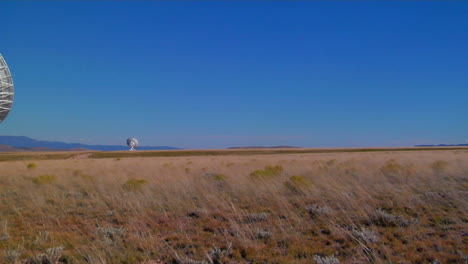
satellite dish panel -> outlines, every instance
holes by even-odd
[[[12,77],[9,69],[2,55],[0,53],[0,123],[6,118],[11,109],[13,103],[14,93],[14,89]]]
[[[128,150],[132,151],[136,150],[136,147],[138,147],[139,143],[137,139],[132,137],[127,139],[127,145],[131,148]]]

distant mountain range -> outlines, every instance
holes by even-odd
[[[0,136],[0,151],[43,151],[66,150],[74,151],[85,150],[110,151],[128,150],[128,147],[124,145],[90,145],[78,143],[67,143],[55,141],[46,141],[36,140],[28,137],[22,136]],[[140,146],[137,150],[175,150],[180,148],[168,146]]]
[[[455,146],[453,147],[458,146],[468,146],[468,144],[439,144],[437,145],[415,145],[415,147],[448,147]]]

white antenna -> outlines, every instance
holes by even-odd
[[[139,144],[138,140],[135,138],[131,137],[127,139],[127,145],[131,148],[128,150],[132,151],[135,151]]]
[[[4,59],[0,53],[0,123],[6,118],[11,109],[13,103],[14,93],[14,88],[11,73]]]

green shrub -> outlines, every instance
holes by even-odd
[[[227,177],[225,175],[221,174],[218,174],[214,176],[214,179],[217,181],[225,181]]]
[[[54,182],[56,178],[54,175],[39,175],[41,176],[34,177],[32,178],[32,182],[39,185],[46,184],[50,184]]]
[[[37,164],[33,163],[29,163],[28,165],[27,163],[27,168],[29,169],[33,169],[37,167]]]
[[[91,182],[94,180],[93,177],[87,174],[82,174],[78,177],[81,177],[84,181]]]
[[[450,164],[446,161],[438,160],[440,161],[436,161],[431,164],[431,168],[433,169],[434,173],[438,174],[443,173],[445,172],[449,165]]]
[[[125,182],[122,186],[125,190],[130,191],[140,190],[141,188],[147,184],[147,181],[143,179],[129,179],[129,180]]]
[[[287,180],[284,184],[284,186],[294,193],[303,193],[303,190],[310,188],[312,186],[312,182],[310,180],[303,176],[291,176],[288,181]]]
[[[265,170],[257,170],[253,171],[250,175],[252,179],[266,179],[274,177],[279,175],[283,172],[283,168],[281,165],[278,165],[274,166],[267,166],[263,169]]]
[[[311,184],[310,180],[309,180],[303,176],[291,176],[290,178],[290,182],[294,184],[306,187],[310,187],[311,185]]]
[[[403,167],[398,163],[394,160],[392,159],[388,161],[387,161],[383,167],[381,168],[381,172],[386,176],[395,176],[402,173]]]
[[[89,175],[82,172],[84,171],[78,170],[74,170],[73,172],[73,176],[82,178],[83,180],[91,182],[92,180],[93,182],[93,177],[92,177]]]

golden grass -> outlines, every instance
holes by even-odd
[[[224,155],[164,157],[120,157],[76,159],[36,160],[34,169],[29,169],[27,160],[5,161],[0,163],[0,263],[18,263],[23,260],[38,261],[46,258],[63,263],[195,263],[200,260],[209,263],[316,263],[334,258],[344,263],[417,263],[465,263],[468,253],[467,215],[468,201],[468,152],[464,150],[426,151],[413,152],[287,153],[268,155]]]
[[[55,176],[53,175],[40,175],[32,178],[32,182],[38,185],[45,184],[52,184],[55,180]]]

